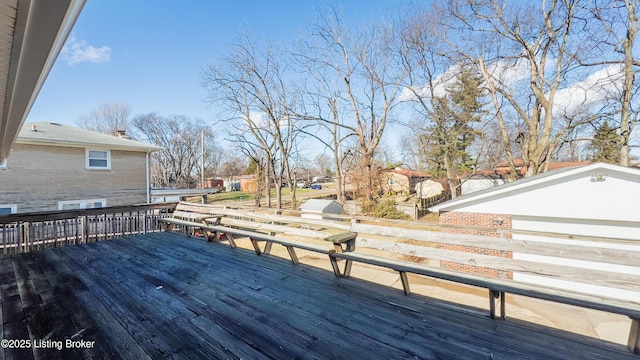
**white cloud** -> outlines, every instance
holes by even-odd
[[[67,62],[69,66],[74,66],[79,63],[85,62],[98,63],[108,62],[110,59],[111,48],[107,46],[104,46],[97,48],[90,45],[84,40],[77,40],[75,36],[71,36],[61,51],[61,58]]]
[[[621,93],[621,86],[624,79],[623,66],[616,64],[601,69],[589,75],[585,80],[576,82],[562,89],[558,90],[555,96],[554,113],[559,112],[570,115],[573,115],[581,111],[588,110],[595,106],[603,105],[607,99],[615,97]]]
[[[440,97],[447,95],[446,87],[456,82],[456,78],[455,77],[459,70],[458,65],[450,66],[444,73],[437,75],[433,81],[433,96]],[[413,90],[406,87],[401,92],[399,99],[401,101],[409,101],[414,99],[416,95],[422,98],[431,98],[431,91],[428,85],[424,86],[415,88]]]
[[[488,67],[487,71],[502,82],[510,87],[515,86],[515,84],[530,77],[531,72],[530,71],[529,63],[522,58],[501,60],[487,66]]]

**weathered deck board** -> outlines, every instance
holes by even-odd
[[[406,297],[399,290],[354,279],[336,279],[331,272],[303,265],[293,265],[288,260],[272,257],[260,257],[251,252],[172,233],[156,233],[0,258],[0,297],[2,301],[2,334],[4,338],[24,338],[46,336],[53,340],[61,340],[74,334],[84,339],[97,341],[94,349],[56,351],[44,349],[15,351],[4,348],[0,359],[49,358],[116,358],[139,359],[177,358],[194,359],[227,358],[332,358],[493,358],[546,359],[560,358],[601,359],[637,359],[623,346],[514,320],[494,321],[471,309],[418,296]]]

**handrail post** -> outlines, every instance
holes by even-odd
[[[80,216],[81,220],[81,231],[82,229],[81,238],[81,243],[86,243],[88,242],[89,228],[88,220],[88,216]]]

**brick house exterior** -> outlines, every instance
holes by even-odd
[[[421,172],[397,168],[395,169],[387,170],[383,171],[382,177],[382,189],[384,193],[405,194],[410,194],[415,193],[415,188],[416,184],[430,178],[429,174]]]
[[[0,213],[17,213],[138,204],[148,202],[148,164],[150,152],[160,150],[160,147],[127,139],[53,123],[26,123],[19,135],[9,157],[0,169]]]

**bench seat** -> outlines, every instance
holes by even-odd
[[[427,266],[413,262],[393,259],[355,252],[340,253],[332,250],[329,254],[336,277],[349,276],[340,272],[336,263],[337,259],[354,261],[391,269],[399,273],[404,292],[407,296],[411,293],[407,273],[411,273],[464,284],[485,288],[489,290],[490,309],[490,318],[496,318],[496,303],[499,299],[500,311],[499,318],[506,319],[505,294],[508,293],[545,300],[629,316],[632,320],[628,344],[630,350],[636,354],[640,353],[640,302],[634,303],[609,297],[605,295],[593,295],[517,282],[512,280],[486,277]]]

